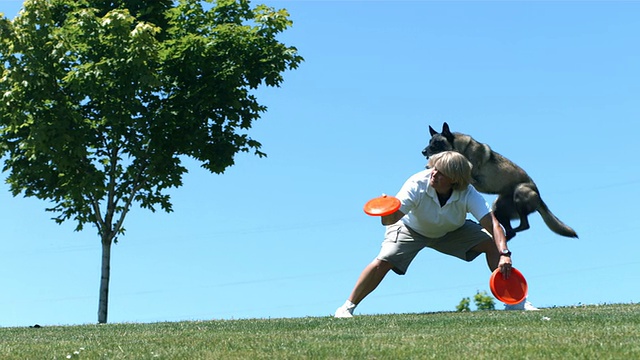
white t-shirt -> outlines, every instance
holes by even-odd
[[[454,190],[451,196],[445,205],[441,207],[435,189],[429,185],[432,169],[427,169],[411,176],[402,187],[396,196],[401,202],[400,210],[406,215],[400,220],[412,229],[429,238],[438,238],[462,226],[467,218],[467,214],[471,213],[478,221],[490,212],[490,208],[484,198],[471,184],[464,190]]]

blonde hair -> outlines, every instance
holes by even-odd
[[[465,190],[471,182],[472,178],[471,177],[472,164],[460,153],[453,151],[446,151],[430,156],[427,167],[433,168],[444,174],[452,180],[453,188],[455,190]]]

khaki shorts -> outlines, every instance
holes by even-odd
[[[453,256],[469,262],[475,259],[480,253],[472,250],[475,246],[488,240],[492,241],[491,235],[477,223],[470,220],[466,220],[463,226],[447,234],[440,238],[428,238],[416,232],[408,227],[401,221],[387,227],[385,236],[380,253],[378,255],[376,259],[392,263],[394,272],[401,275],[405,274],[410,264],[420,250],[426,247],[431,248],[445,254]]]

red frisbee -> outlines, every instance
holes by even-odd
[[[517,304],[523,301],[526,297],[528,289],[526,280],[520,271],[512,267],[509,278],[505,279],[499,269],[496,269],[492,274],[489,282],[491,291],[496,298],[506,304],[511,305]]]
[[[386,195],[382,195],[382,196],[374,198],[368,201],[364,206],[364,212],[371,216],[384,216],[389,215],[397,211],[401,206],[400,200],[392,196]]]

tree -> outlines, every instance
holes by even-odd
[[[478,311],[485,310],[495,310],[495,306],[494,299],[485,292],[487,291],[477,291],[474,297],[474,302]],[[470,298],[465,296],[456,307],[456,312],[467,312],[471,311],[470,306]]]
[[[486,291],[477,291],[477,292],[474,297],[474,301],[478,310],[495,310],[495,306],[494,301],[492,297],[487,295]]]
[[[208,5],[196,0],[135,0],[119,1],[97,0],[27,0],[16,19],[0,18],[0,62],[3,66],[0,81],[0,150],[11,193],[49,201],[56,222],[75,221],[77,232],[88,224],[96,227],[102,246],[102,265],[99,296],[98,323],[107,323],[111,246],[125,230],[123,223],[133,203],[155,212],[157,208],[171,213],[172,208],[167,189],[179,187],[187,170],[181,163],[185,157],[193,158],[212,173],[221,174],[232,164],[238,152],[251,152],[260,157],[265,156],[260,143],[248,136],[247,132],[265,109],[251,92],[261,85],[276,87],[282,83],[284,71],[297,68],[302,59],[297,50],[278,41],[277,35],[292,25],[287,12],[260,5],[252,8],[247,0],[221,0]]]
[[[466,298],[461,299],[460,303],[456,306],[456,311],[459,312],[470,312],[470,298],[468,297],[464,297]]]

